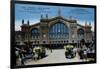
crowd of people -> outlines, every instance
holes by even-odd
[[[20,48],[16,47],[15,48],[16,61],[16,65],[21,66],[25,65],[25,61],[28,59],[34,59],[32,60],[36,61],[46,56],[46,52],[44,47],[30,47],[26,49],[23,47]]]
[[[46,48],[41,46],[39,47],[40,46],[33,47],[29,47],[25,48],[22,46],[21,48],[17,47],[15,47],[16,62],[16,65],[21,66],[25,65],[25,61],[28,59],[32,59],[32,60],[36,61],[40,59],[45,57],[46,55]],[[81,46],[77,47],[75,45],[73,49],[69,49],[69,54],[73,55],[73,59],[75,57],[74,54],[76,55],[77,52],[78,54],[80,58],[80,59],[85,60],[87,60],[89,58],[95,58],[95,48],[94,50],[95,47],[93,42],[89,44],[88,45],[87,47],[86,43],[83,43],[79,45]],[[66,54],[68,54],[68,51],[67,51],[65,55],[68,56]],[[52,53],[52,49],[50,48],[51,53]]]
[[[95,47],[93,43],[90,43],[87,47],[85,44],[81,45],[79,49],[78,48],[78,53],[80,57],[80,59],[84,59],[87,60],[89,58],[95,58]]]
[[[85,43],[84,39],[83,41],[82,39],[81,43],[77,44],[78,45],[74,44],[71,44],[65,45],[65,57],[71,59],[75,57],[76,57],[76,52],[79,56],[80,60],[82,60],[89,61],[87,60],[91,61],[94,60],[95,58],[95,45],[93,41],[90,43]],[[91,58],[92,60],[90,60]]]

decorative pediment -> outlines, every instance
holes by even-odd
[[[49,19],[49,21],[59,20],[63,20],[67,22],[74,23],[76,23],[76,20],[66,19],[65,18],[61,16],[59,16]]]

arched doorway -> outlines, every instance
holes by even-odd
[[[31,31],[31,36],[33,41],[33,45],[39,45],[39,41],[40,33],[39,29],[35,28],[34,27]]]
[[[59,48],[64,45],[64,41],[66,43],[69,38],[69,30],[67,26],[63,23],[62,22],[58,22],[54,24],[50,27],[48,35],[49,35],[49,39],[51,43],[52,42],[51,44],[55,44],[53,46],[55,45],[55,47],[59,47]]]
[[[84,38],[84,30],[81,28],[79,28],[77,32],[78,35],[78,39],[81,40]]]
[[[84,44],[85,40],[84,39],[84,30],[81,28],[80,27],[77,31],[78,39],[78,47],[82,44],[80,43]]]

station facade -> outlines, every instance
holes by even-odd
[[[68,18],[68,19],[61,16],[61,12],[62,11],[58,10],[58,15],[52,18],[49,18],[48,14],[45,15],[45,19],[42,14],[40,17],[41,18],[39,22],[32,25],[32,23],[30,26],[30,22],[29,19],[25,25],[24,20],[22,20],[21,31],[15,31],[15,39],[18,45],[19,42],[19,44],[23,43],[22,44],[29,41],[32,42],[32,45],[43,45],[41,44],[48,45],[62,45],[70,43],[75,43],[80,42],[80,40],[84,39],[86,43],[87,42],[91,42],[92,40],[92,36],[93,38],[91,27],[92,29],[90,22],[89,24],[85,23],[83,24],[85,25],[80,25],[77,20],[73,19],[72,17]]]

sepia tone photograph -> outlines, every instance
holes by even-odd
[[[14,61],[14,67],[21,67],[33,65],[33,66],[38,65],[57,64],[67,64],[65,65],[72,63],[85,63],[96,62],[96,31],[95,27],[96,23],[96,10],[95,6],[91,6],[71,5],[59,4],[47,3],[31,2],[25,3],[27,2],[15,2],[13,5],[13,12],[14,12],[12,20],[13,26],[11,23],[12,29],[11,27],[13,33],[11,37],[12,41],[11,49],[13,49],[13,53],[10,53],[15,56],[13,57],[12,57]]]

